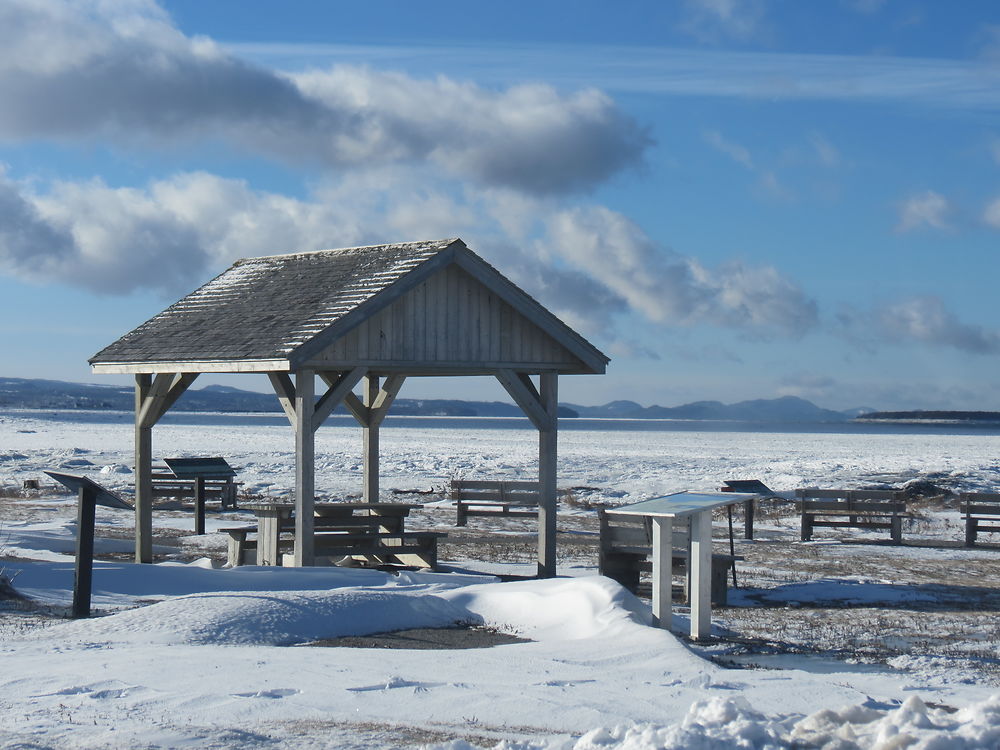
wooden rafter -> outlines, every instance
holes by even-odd
[[[537,429],[546,431],[554,428],[555,414],[550,415],[546,409],[538,392],[528,375],[510,370],[503,369],[497,371],[495,375],[498,380],[517,404],[531,421]]]

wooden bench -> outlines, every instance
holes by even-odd
[[[904,492],[892,490],[853,490],[802,488],[795,491],[800,504],[801,520],[801,541],[810,541],[815,527],[873,529],[887,529],[894,544],[902,544],[902,520],[910,516],[907,512]]]
[[[167,473],[154,473],[152,477],[154,497],[169,497],[181,499],[196,498],[196,479],[178,479]],[[231,481],[204,479],[204,486],[205,499],[219,499],[221,509],[237,508],[236,492],[238,484]]]
[[[615,580],[634,594],[638,590],[640,573],[652,571],[652,528],[651,519],[632,515],[616,514],[613,510],[599,509],[600,530],[599,573]],[[711,603],[724,606],[728,600],[728,575],[735,562],[744,559],[738,556],[713,553],[711,569]],[[673,568],[675,572],[688,571],[688,533],[675,528],[673,535]],[[690,576],[686,576],[684,591],[686,600],[690,600]]]
[[[466,526],[468,517],[478,516],[482,517],[491,516],[530,517],[537,518],[539,499],[539,485],[537,481],[452,480],[450,487],[450,498],[456,501],[456,526]]]
[[[982,493],[966,492],[960,494],[960,507],[965,519],[965,546],[970,547],[974,546],[979,532],[1000,532],[1000,494],[994,493]]]
[[[314,547],[316,562],[334,563],[345,557],[360,557],[379,565],[411,565],[433,569],[437,568],[437,544],[439,539],[448,535],[441,532],[417,531],[403,531],[402,516],[352,515],[336,515],[330,516],[318,515],[314,520]],[[220,529],[229,536],[228,544],[227,565],[231,567],[247,564],[247,553],[258,549],[258,525]],[[294,551],[294,519],[288,518],[281,521],[281,534],[277,542],[278,559],[282,560]]]

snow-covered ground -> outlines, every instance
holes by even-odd
[[[465,573],[391,573],[352,569],[220,569],[206,559],[141,566],[113,559],[96,564],[94,605],[104,616],[72,623],[9,607],[0,632],[0,748],[442,747],[565,748],[1000,748],[1000,692],[958,671],[938,671],[931,680],[902,660],[892,669],[833,662],[820,671],[788,659],[784,669],[726,669],[705,658],[712,651],[648,626],[649,606],[591,570],[548,581],[500,583],[473,559],[448,561]],[[954,489],[993,487],[1000,437],[990,436],[707,433],[565,431],[560,437],[560,486],[594,486],[591,497],[624,502],[679,489],[708,489],[728,478],[759,477],[776,489],[930,477]],[[16,486],[48,467],[83,472],[122,489],[130,483],[131,431],[128,418],[83,421],[6,413],[0,416],[0,486]],[[382,438],[384,487],[427,489],[456,476],[530,476],[537,443],[530,431],[448,428],[387,429]],[[15,586],[44,606],[65,606],[72,591],[72,497],[47,495],[29,500],[1,500],[3,569],[16,575]],[[279,494],[291,487],[291,437],[289,428],[162,425],[153,432],[156,455],[226,455],[253,491]],[[744,594],[737,612],[755,613],[754,596],[771,608],[821,595],[847,609],[907,596],[942,602],[943,592],[853,575],[851,557],[876,549],[826,542],[806,548],[832,575],[796,580],[781,572],[752,574],[770,586]],[[482,624],[531,639],[528,643],[462,650],[323,648],[302,645],[319,639],[460,623]],[[319,430],[317,487],[335,496],[355,492],[361,478],[358,430],[334,426]],[[885,566],[898,556],[902,569],[951,565],[984,590],[998,585],[975,572],[993,569],[990,550],[876,548]],[[128,553],[129,513],[101,508],[99,552]],[[189,526],[189,519],[156,514],[157,527],[165,539]],[[787,532],[781,521],[760,523],[762,538]],[[954,527],[955,518],[928,521],[927,535]],[[996,638],[978,645],[996,651]]]
[[[722,479],[759,478],[774,490],[789,490],[802,486],[844,486],[887,479],[902,481],[934,473],[961,489],[990,488],[1000,483],[1000,435],[882,434],[786,432],[606,431],[563,430],[559,437],[559,486],[597,486],[607,498],[626,503],[682,489],[717,489]],[[381,473],[383,489],[443,487],[451,478],[471,477],[510,478],[535,476],[537,462],[537,434],[521,419],[524,429],[463,429],[463,419],[437,420],[443,427],[411,427],[407,424],[426,424],[427,419],[399,417],[388,421],[381,433],[382,456]],[[103,484],[125,487],[130,485],[133,443],[131,414],[111,412],[55,412],[0,411],[0,485],[38,477],[40,467],[101,474]],[[225,424],[159,424],[153,431],[154,456],[223,455],[239,468],[246,491],[286,495],[293,485],[294,445],[291,429],[273,414],[268,425],[241,426],[236,419],[219,417]],[[316,490],[337,496],[361,491],[361,434],[353,420],[334,417],[316,433]]]

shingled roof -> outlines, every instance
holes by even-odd
[[[459,263],[586,364],[589,372],[604,372],[605,356],[466,247],[459,238],[448,239],[330,250],[242,259],[213,279],[89,359],[96,372],[163,370],[165,365],[175,365],[178,371],[294,371],[317,350],[451,263]]]

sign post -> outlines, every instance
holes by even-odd
[[[100,504],[109,507],[132,510],[131,506],[102,486],[83,476],[47,471],[45,473],[68,488],[77,492],[78,498],[76,560],[72,612],[72,618],[86,618],[90,616],[92,585],[96,506]]]

